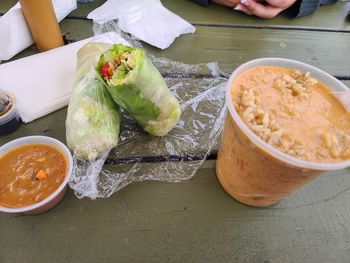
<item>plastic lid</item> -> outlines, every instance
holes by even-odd
[[[17,114],[16,100],[15,96],[11,93],[7,91],[3,90],[0,90],[0,125],[1,125],[8,122],[14,118]]]

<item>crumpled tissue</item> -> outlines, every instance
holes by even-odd
[[[193,33],[195,32],[195,27],[177,15],[171,12],[163,6],[159,0],[109,0],[101,6],[90,13],[87,18],[91,19],[98,24],[102,24],[112,20],[118,20],[118,25],[122,31],[126,32],[138,39],[148,43],[161,49],[166,49],[173,43],[176,38],[182,34]]]
[[[9,11],[0,18],[0,60],[7,60],[11,58],[20,52],[34,43],[31,33],[28,26],[22,13],[20,4],[18,3],[9,10]],[[57,19],[59,22],[71,12],[77,8],[76,0],[52,0]]]

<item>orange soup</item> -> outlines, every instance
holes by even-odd
[[[28,206],[40,202],[54,192],[64,180],[68,171],[68,165],[65,156],[57,149],[51,146],[44,144],[33,144],[19,147],[12,150],[3,155],[0,159],[0,206],[8,207],[12,208]]]
[[[232,96],[237,112],[252,131],[269,144],[290,155],[306,160],[317,162],[336,162],[350,159],[350,120],[349,115],[337,99],[329,93],[331,89],[311,76],[308,72],[304,73],[292,69],[269,66],[260,66],[248,70],[237,77],[233,84],[232,91]]]

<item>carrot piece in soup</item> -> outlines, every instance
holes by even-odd
[[[46,179],[47,175],[45,171],[41,170],[37,173],[36,178],[40,180],[41,180],[41,181]]]

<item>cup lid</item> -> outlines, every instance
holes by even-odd
[[[15,96],[10,92],[4,90],[0,90],[0,125],[5,123],[9,121],[15,117],[17,113],[17,109],[16,100]]]

